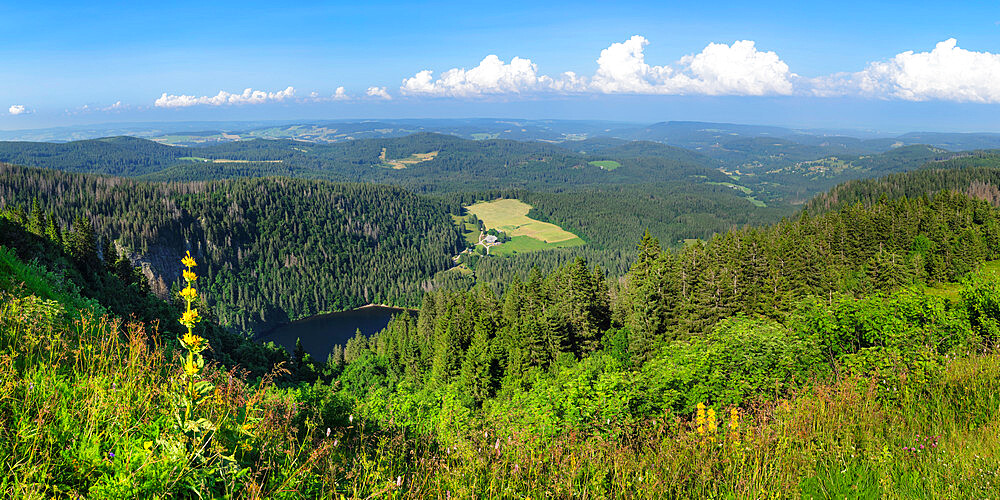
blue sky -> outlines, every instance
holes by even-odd
[[[377,2],[310,2],[206,2],[134,3],[92,2],[0,2],[0,62],[0,128],[11,129],[122,121],[440,117],[600,118],[646,122],[676,119],[894,130],[1000,130],[1000,4],[993,2],[762,2],[487,2]]]

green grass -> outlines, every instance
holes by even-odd
[[[463,223],[463,233],[465,237],[466,242],[471,246],[477,244],[479,240],[480,232],[478,227],[476,224],[468,223]]]
[[[621,167],[621,165],[618,161],[610,160],[596,160],[588,162],[590,165],[600,167],[601,169],[611,171]]]
[[[753,191],[749,188],[745,186],[735,184],[726,182],[706,182],[706,184],[713,185],[719,185],[728,187],[732,189],[740,191],[745,194],[748,195],[752,194]]]
[[[499,138],[500,133],[474,133],[470,136],[475,140],[480,140],[495,139]]]
[[[454,222],[460,229],[468,245],[473,246],[478,243],[480,234],[478,226],[475,224],[465,222],[465,216],[451,215]]]
[[[191,161],[204,162],[211,162],[214,160],[207,158],[190,156],[188,157],[181,157],[177,159],[180,160]]]
[[[34,264],[22,262],[11,249],[0,245],[0,295],[4,292],[21,296],[26,295],[36,296],[43,300],[55,301],[74,311],[89,310],[104,311],[94,300],[82,297],[76,287],[69,281],[57,275],[51,273],[44,268]]]
[[[962,287],[960,283],[951,282],[949,283],[939,283],[931,285],[925,285],[922,290],[927,294],[945,298],[955,302],[960,301],[960,292]],[[985,262],[981,267],[978,272],[995,279],[1000,280],[1000,260]]]
[[[547,243],[528,236],[515,236],[509,241],[500,245],[490,248],[490,255],[508,255],[538,251],[550,250],[556,248],[562,248],[582,246],[586,243],[578,237],[569,240],[565,240],[555,243]]]
[[[757,199],[750,195],[753,193],[752,189],[745,186],[735,184],[726,182],[708,182],[705,184],[725,186],[743,193],[748,201],[756,207],[766,207],[766,203]]]

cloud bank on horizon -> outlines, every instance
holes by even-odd
[[[224,90],[213,96],[169,95],[165,92],[159,98],[154,101],[154,107],[173,108],[188,107],[198,105],[209,105],[214,106],[248,104],[258,104],[270,102],[281,102],[294,96],[295,90],[291,85],[285,89],[275,92],[269,92],[247,88],[241,93],[231,93]]]
[[[596,71],[588,77],[567,71],[553,76],[540,73],[538,66],[528,58],[514,57],[507,63],[494,54],[487,55],[473,69],[451,68],[434,77],[434,70],[424,69],[403,80],[398,90],[400,96],[469,99],[496,97],[535,97],[551,95],[612,94],[657,95],[857,97],[914,101],[934,100],[979,103],[1000,103],[1000,54],[972,51],[960,48],[955,38],[946,39],[927,52],[904,51],[886,60],[870,62],[863,70],[808,78],[794,73],[775,51],[760,50],[754,40],[739,40],[732,43],[709,43],[701,52],[684,55],[672,64],[655,65],[646,61],[644,49],[650,42],[642,35],[635,35],[624,41],[613,43],[598,54]],[[330,97],[322,98],[314,91],[309,98],[295,99],[295,89],[290,86],[283,90],[272,92],[247,88],[241,94],[222,91],[212,96],[175,95],[164,92],[153,104],[161,108],[180,108],[200,105],[215,106],[258,104],[291,101],[299,102],[338,101],[351,99],[342,86]],[[394,99],[387,87],[374,85],[367,88],[362,97],[381,100]],[[17,114],[13,105],[9,113]]]
[[[486,95],[519,94],[532,92],[688,95],[747,95],[790,94],[794,91],[791,79],[796,77],[774,52],[758,51],[753,41],[738,41],[730,45],[711,42],[701,53],[684,56],[673,66],[657,66],[646,63],[642,49],[649,43],[643,36],[636,35],[623,42],[615,43],[603,50],[597,60],[598,68],[592,77],[581,77],[570,71],[554,77],[538,74],[537,67],[531,60],[515,57],[507,65],[495,55],[489,55],[476,67],[469,70],[454,68],[444,72],[439,79],[433,81],[432,70],[424,70],[404,80],[400,89],[401,94],[458,97],[474,97]]]

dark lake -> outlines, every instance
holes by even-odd
[[[417,312],[404,309],[381,306],[369,306],[346,311],[313,316],[279,326],[259,336],[257,340],[261,342],[273,341],[285,347],[289,352],[293,352],[297,338],[301,338],[303,348],[319,362],[325,362],[328,355],[336,344],[344,345],[359,330],[367,337],[385,328],[394,315],[408,312],[412,314]]]

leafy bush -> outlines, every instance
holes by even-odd
[[[699,402],[710,402],[721,406],[742,405],[752,401],[771,400],[825,372],[819,347],[812,338],[805,337],[772,320],[736,317],[722,321],[708,336],[688,342],[676,342],[665,347],[642,368],[642,379],[652,407],[671,410],[676,414],[691,414]]]
[[[996,346],[1000,338],[1000,286],[996,280],[979,273],[974,273],[963,279],[963,287],[960,293],[961,303],[968,315],[969,321],[972,327],[983,339],[990,346]]]

